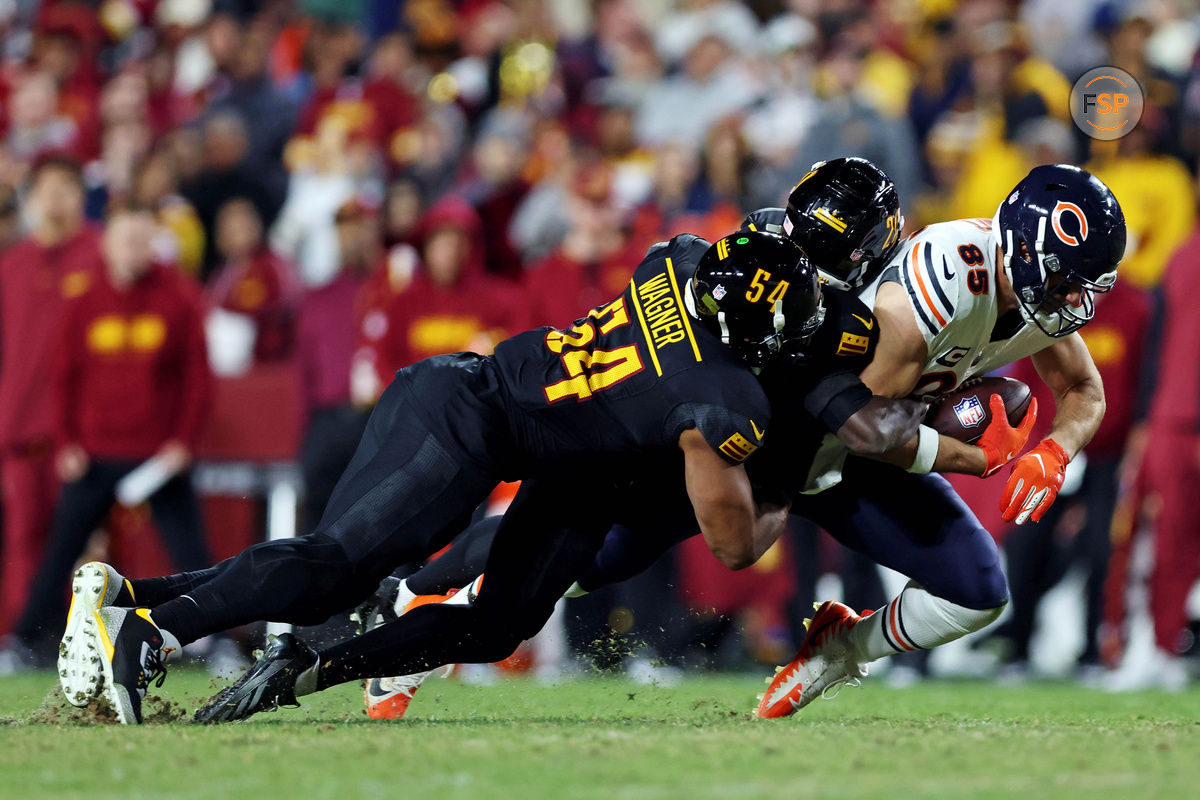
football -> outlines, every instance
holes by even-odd
[[[940,397],[930,408],[925,418],[925,423],[942,434],[969,444],[976,443],[992,420],[989,402],[992,395],[997,393],[1003,399],[1009,424],[1015,427],[1021,423],[1029,406],[1032,396],[1029,387],[1021,381],[1003,377],[980,377],[967,380],[956,389]]]

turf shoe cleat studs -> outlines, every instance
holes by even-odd
[[[88,562],[74,572],[71,589],[72,595],[63,637],[58,652],[57,667],[64,696],[74,705],[83,706],[99,692],[102,668],[97,641],[98,612],[104,607],[114,605],[124,597],[132,601],[132,593],[127,588],[127,582],[114,568],[101,562]]]

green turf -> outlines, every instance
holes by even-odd
[[[834,701],[817,703],[789,721],[759,721],[747,713],[760,686],[753,678],[696,678],[677,688],[649,688],[596,678],[550,688],[519,680],[492,687],[470,687],[451,681],[431,681],[416,698],[408,721],[378,724],[363,717],[359,692],[351,686],[306,699],[304,709],[261,715],[246,724],[202,728],[179,723],[128,728],[51,722],[43,700],[55,681],[42,674],[0,679],[0,797],[318,798],[395,797],[440,800],[447,798],[545,798],[621,800],[639,798],[996,798],[1024,800],[1038,797],[1187,798],[1200,796],[1200,693],[1110,695],[1059,684],[1007,689],[976,683],[933,683],[902,691],[877,684],[845,691]],[[190,708],[214,690],[207,676],[176,670],[162,692]]]

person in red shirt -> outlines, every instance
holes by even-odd
[[[603,165],[590,165],[582,169],[574,182],[566,204],[569,229],[560,247],[529,269],[526,276],[529,318],[526,325],[563,325],[579,313],[579,309],[598,306],[627,285],[631,277],[629,264],[638,262],[646,248],[631,242],[613,194],[611,170]]]
[[[1095,318],[1080,332],[1095,362],[1105,387],[1106,412],[1099,429],[1084,450],[1084,471],[1078,489],[1051,508],[1041,521],[1009,530],[1005,542],[1013,616],[1000,632],[1013,642],[1008,671],[1013,678],[1026,674],[1038,603],[1074,563],[1082,565],[1086,574],[1085,599],[1085,645],[1077,663],[1086,671],[1100,666],[1099,634],[1104,608],[1104,590],[1111,550],[1110,530],[1118,491],[1119,468],[1135,421],[1146,362],[1145,358],[1152,311],[1149,295],[1128,283],[1119,281],[1111,292],[1097,297]],[[1031,386],[1041,408],[1052,408],[1055,401],[1028,360],[1016,364],[1012,376]]]
[[[305,486],[301,528],[316,528],[339,477],[350,462],[369,418],[369,404],[353,402],[350,379],[368,299],[368,275],[375,251],[375,229],[371,209],[351,199],[336,214],[340,261],[339,271],[331,282],[306,292],[300,303],[297,324],[297,359],[302,437],[300,463]],[[372,403],[376,397],[374,387],[366,390]],[[373,386],[373,370],[366,365]]]
[[[87,290],[97,266],[98,233],[83,220],[84,195],[79,164],[70,159],[57,157],[44,159],[35,165],[27,201],[33,224],[29,237],[6,250],[0,258],[0,493],[3,499],[2,554],[0,581],[0,625],[7,627],[21,607],[41,556],[58,487],[58,481],[52,465],[54,419],[47,398],[50,392],[49,373],[66,301]]]
[[[1154,625],[1155,651],[1151,658],[1124,662],[1108,687],[1117,691],[1158,687],[1179,691],[1190,679],[1181,654],[1193,640],[1188,630],[1187,599],[1200,571],[1200,526],[1196,522],[1195,505],[1200,493],[1200,371],[1197,344],[1200,340],[1200,315],[1192,298],[1200,272],[1200,229],[1196,230],[1173,255],[1155,295],[1156,304],[1151,333],[1153,388],[1145,421],[1132,438],[1128,463],[1135,466],[1123,482],[1129,493],[1121,499],[1123,520],[1113,528],[1114,536],[1131,537],[1147,520],[1154,536],[1154,562],[1149,581],[1149,606]],[[1124,583],[1110,582],[1110,610],[1106,622],[1122,622]],[[1130,543],[1122,540],[1118,549],[1128,551]]]
[[[396,370],[431,356],[469,350],[485,354],[499,341],[522,327],[514,317],[513,291],[483,273],[483,257],[480,245],[480,219],[466,200],[451,196],[436,203],[422,221],[418,238],[421,255],[420,265],[407,288],[392,297],[386,311],[386,326],[373,339],[371,347],[380,386],[387,386]]]
[[[211,562],[188,469],[196,441],[207,419],[212,388],[203,329],[203,304],[199,285],[172,267],[154,262],[155,218],[146,210],[120,210],[109,218],[103,240],[103,271],[97,273],[91,288],[72,301],[64,313],[49,404],[55,411],[57,450],[56,467],[64,486],[55,507],[51,539],[14,632],[24,646],[33,645],[64,617],[64,588],[90,535],[112,508],[121,480],[148,459],[155,458],[169,477],[148,499],[151,513],[175,566],[184,571],[203,568]]]
[[[216,223],[216,247],[223,261],[213,282],[210,294],[214,305],[231,312],[247,316],[255,322],[254,358],[256,362],[274,361],[289,357],[293,347],[295,316],[299,287],[289,264],[270,250],[264,242],[262,220],[255,206],[247,199],[238,197],[228,201],[218,211]]]

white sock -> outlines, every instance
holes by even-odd
[[[403,614],[409,604],[417,595],[408,588],[407,579],[402,579],[399,583],[397,595],[394,605],[394,611],[398,616]]]
[[[854,626],[848,634],[863,661],[872,661],[884,656],[942,645],[987,626],[1002,613],[1004,606],[983,610],[969,609],[933,595],[911,580],[903,591],[887,605]]]

